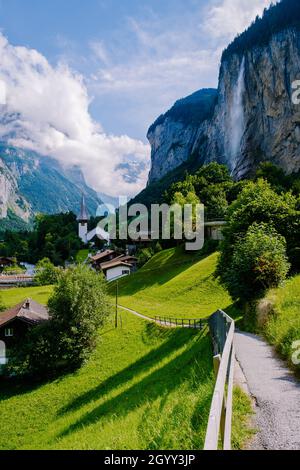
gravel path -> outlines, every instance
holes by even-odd
[[[251,334],[241,332],[237,332],[235,338],[236,356],[246,378],[249,390],[256,403],[256,425],[259,431],[251,445],[251,449],[284,450],[291,450],[300,449],[300,384],[288,369],[283,361],[277,358],[269,345],[259,337]]]

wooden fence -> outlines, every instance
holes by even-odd
[[[203,319],[183,319],[171,318],[167,317],[155,316],[155,323],[162,325],[162,326],[173,327],[189,328],[196,329],[203,329],[206,324],[207,326],[207,320]]]
[[[234,321],[223,311],[220,310],[211,316],[208,322],[212,339],[214,352],[214,367],[216,378],[216,382],[211,405],[206,436],[204,450],[217,450],[221,447],[224,450],[231,450],[232,405],[233,393],[233,380],[235,360],[234,341],[233,343],[235,328]]]

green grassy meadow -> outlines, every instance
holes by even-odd
[[[210,315],[220,308],[227,310],[232,304],[232,300],[227,292],[214,277],[218,255],[217,253],[201,258],[200,253],[188,254],[180,247],[163,251],[157,254],[140,270],[131,276],[119,281],[119,304],[125,307],[131,308],[152,318],[156,316],[166,316],[176,318],[202,318]],[[113,298],[115,291],[115,285],[111,284],[110,291]]]
[[[34,287],[14,288],[0,291],[0,295],[3,300],[4,305],[7,309],[21,302],[27,298],[31,298],[37,302],[38,302],[46,306],[49,296],[54,288],[51,286],[41,286],[39,287]]]
[[[81,249],[83,250],[79,250],[76,255],[76,262],[80,264],[85,262],[89,254],[89,249]]]
[[[202,448],[214,382],[213,377],[210,343],[206,334],[183,330],[165,330],[126,313],[121,313],[122,328],[115,330],[110,321],[101,335],[100,344],[88,363],[77,372],[43,385],[31,386],[2,383],[0,387],[0,449],[187,449]]]
[[[266,297],[273,305],[273,312],[265,328],[265,333],[269,342],[274,345],[281,354],[291,363],[291,357],[294,351],[292,348],[292,342],[300,340],[300,275],[290,279],[280,288],[271,290]]]
[[[114,317],[110,318],[103,331],[99,332],[99,344],[88,362],[76,372],[42,384],[28,384],[0,378],[0,449],[126,450],[135,449],[187,450],[203,448],[207,422],[215,380],[212,368],[212,351],[209,337],[206,330],[202,332],[184,329],[166,329],[120,310],[118,330],[114,328]],[[191,317],[207,316],[221,306],[226,309],[232,303],[230,298],[213,277],[218,254],[202,258],[197,254],[187,255],[180,248],[159,253],[138,273],[120,282],[121,304],[152,315],[159,308],[162,314]],[[252,433],[248,426],[248,418],[251,413],[249,399],[237,388],[234,393],[233,448],[240,448]],[[0,292],[5,305],[9,307],[29,297],[45,305],[52,290],[50,286],[12,289]],[[155,311],[151,309],[155,301]]]

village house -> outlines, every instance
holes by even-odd
[[[90,261],[94,269],[98,270],[103,272],[105,276],[108,281],[123,276],[128,275],[137,270],[137,258],[133,256],[123,254],[119,255],[113,250],[106,250],[90,258]]]
[[[90,261],[94,269],[99,270],[101,269],[101,264],[112,260],[118,257],[118,255],[114,250],[108,249],[98,253],[90,258]]]
[[[132,265],[127,262],[122,261],[122,259],[117,259],[108,262],[101,265],[102,272],[103,272],[105,276],[107,281],[112,281],[122,277],[130,275],[132,271],[133,267]]]
[[[49,314],[47,308],[31,299],[28,299],[0,314],[0,366],[7,363],[9,356],[10,350],[17,342],[23,338],[29,329],[41,323],[49,320]]]
[[[0,256],[0,273],[4,268],[14,266],[16,264],[16,260],[15,258]]]

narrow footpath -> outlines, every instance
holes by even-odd
[[[267,344],[262,338],[252,334],[241,332],[236,332],[235,339],[236,357],[245,376],[249,390],[256,403],[256,425],[259,431],[251,445],[250,449],[283,450],[300,450],[300,382],[296,379],[283,361],[276,357],[272,347]]]

